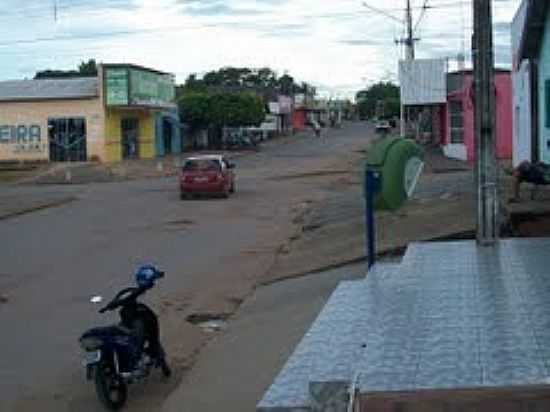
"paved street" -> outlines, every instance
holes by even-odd
[[[231,323],[226,333],[206,348],[201,355],[195,367],[183,380],[181,387],[170,396],[163,408],[163,412],[216,412],[222,403],[224,412],[253,412],[257,403],[271,384],[286,361],[309,328],[340,281],[365,277],[366,269],[365,264],[355,264],[309,276],[277,283],[259,289],[243,306],[237,314],[237,319]]]
[[[0,201],[31,196],[58,197],[73,201],[0,221],[3,243],[0,252],[0,323],[5,329],[0,345],[0,411],[89,411],[100,410],[91,384],[85,382],[79,359],[78,337],[86,328],[114,320],[114,316],[100,316],[89,302],[90,296],[98,294],[109,297],[133,281],[132,272],[139,263],[153,261],[166,270],[167,276],[146,298],[160,314],[163,334],[177,374],[171,383],[159,383],[160,378],[154,374],[147,386],[137,385],[130,393],[130,410],[155,411],[175,385],[209,336],[184,320],[193,312],[232,313],[258,282],[265,281],[275,255],[292,231],[292,219],[303,205],[321,198],[330,188],[314,174],[334,171],[347,162],[349,154],[366,146],[369,134],[365,125],[357,123],[329,133],[323,138],[303,137],[270,147],[259,153],[240,158],[237,164],[237,194],[229,200],[196,200],[183,202],[179,200],[175,178],[69,186],[29,186],[0,188]]]

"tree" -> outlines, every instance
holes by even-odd
[[[359,91],[356,95],[357,106],[360,118],[369,118],[377,115],[377,105],[382,106],[384,113],[384,117],[390,117],[399,116],[400,106],[400,96],[399,87],[391,82],[378,82],[367,89]]]
[[[296,84],[293,77],[287,74],[285,74],[279,78],[277,82],[278,84],[278,88],[281,93],[287,95],[293,94],[295,91],[295,89],[299,89],[300,86]]]
[[[220,93],[212,95],[210,99],[209,115],[209,119],[212,124],[219,127],[227,126],[232,127],[257,126],[264,120],[265,114],[263,100],[258,96],[252,93],[244,92],[239,93]]]
[[[186,92],[178,100],[179,112],[182,119],[193,131],[206,128],[211,125],[220,128],[225,126],[234,127],[240,127],[258,125],[264,120],[265,114],[263,100],[258,96],[252,93],[246,92],[235,93],[225,92],[210,94],[202,92]]]
[[[208,127],[209,121],[210,97],[206,93],[196,92],[188,92],[178,97],[178,105],[180,117],[190,128],[192,132]]]
[[[39,71],[35,74],[34,79],[52,79],[71,78],[86,77],[97,76],[98,73],[97,66],[95,59],[90,59],[86,62],[81,62],[77,70],[53,70],[49,69],[41,71]]]
[[[213,93],[225,91],[229,91],[236,92],[250,90],[262,95],[267,98],[271,98],[278,93],[290,95],[296,93],[302,93],[315,92],[314,88],[306,83],[297,84],[293,77],[287,74],[280,77],[274,71],[269,68],[265,67],[257,69],[247,68],[225,67],[218,70],[207,72],[200,80],[195,73],[188,77],[180,92],[191,91],[209,91]]]
[[[80,77],[79,73],[75,70],[69,71],[55,70],[51,70],[46,70],[40,71],[35,74],[34,79],[54,79],[69,78],[73,78]]]
[[[97,76],[98,72],[97,64],[95,59],[90,59],[86,62],[81,62],[78,68],[79,73],[84,76]]]

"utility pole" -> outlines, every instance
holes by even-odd
[[[498,213],[499,209],[498,188],[498,177],[495,144],[495,98],[494,75],[494,62],[492,24],[492,13],[491,0],[475,0],[473,4],[474,24],[473,46],[472,51],[474,66],[475,107],[475,129],[476,165],[475,169],[477,192],[477,240],[479,245],[494,245],[498,239],[499,225]]]
[[[405,58],[407,61],[411,61],[415,59],[415,42],[421,40],[414,37],[414,32],[412,11],[411,2],[410,0],[406,0],[405,17],[405,21],[383,10],[371,6],[365,2],[362,3],[364,7],[374,12],[396,21],[401,24],[405,24],[406,26],[407,37],[398,39],[395,40],[396,44],[404,44],[406,47],[406,54]],[[405,108],[401,102],[400,111],[400,133],[401,137],[405,137]],[[427,1],[424,5],[425,10]]]
[[[405,20],[407,32],[407,37],[404,41],[406,48],[406,60],[411,61],[415,59],[415,51],[414,44],[417,39],[413,38],[413,33],[412,12],[411,7],[410,0],[406,0],[406,11]],[[400,135],[403,139],[406,133],[405,126],[406,119],[405,112],[405,108],[403,104],[402,98],[401,97],[400,114]]]
[[[414,42],[417,40],[413,36],[413,31],[412,12],[410,0],[406,0],[406,17],[407,33],[407,37],[405,41],[406,47],[406,60],[415,60],[415,53]]]

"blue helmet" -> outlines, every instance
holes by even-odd
[[[154,266],[150,264],[146,264],[141,266],[137,271],[135,275],[136,282],[138,286],[143,287],[149,287],[153,286],[156,280],[164,276],[164,272],[161,271]]]

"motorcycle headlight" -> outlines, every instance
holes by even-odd
[[[86,338],[81,338],[79,342],[80,342],[81,347],[86,351],[93,351],[99,349],[102,345],[103,344],[102,340],[96,337],[84,337]]]

